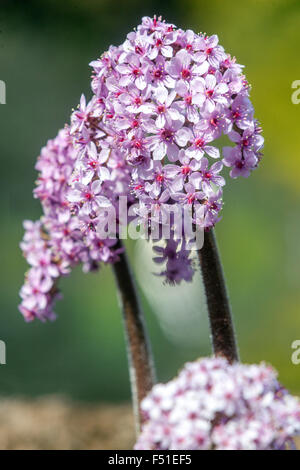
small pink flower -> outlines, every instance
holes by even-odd
[[[192,81],[192,86],[195,91],[195,95],[194,95],[192,100],[193,104],[200,106],[206,106],[207,110],[210,112],[214,111],[217,103],[225,105],[228,101],[225,95],[228,90],[228,86],[224,83],[217,83],[217,79],[214,75],[208,74],[205,79],[201,77],[196,79]]]
[[[209,168],[209,163],[207,158],[203,157],[200,162],[199,167],[196,172],[193,172],[190,177],[190,181],[195,185],[197,189],[202,189],[205,193],[211,186],[211,184],[221,187],[225,185],[225,179],[221,176],[219,174],[223,167],[223,163],[220,161],[216,162]]]
[[[192,363],[187,363],[176,378],[165,384],[157,384],[142,402],[141,406],[145,419],[141,433],[135,446],[135,450],[281,450],[290,449],[294,435],[300,434],[300,401],[292,396],[278,383],[276,372],[270,367],[263,364],[258,365],[230,364],[223,358],[206,358]],[[164,261],[170,254],[172,259],[176,259],[175,251],[176,247],[172,246],[160,252]]]
[[[159,128],[163,128],[166,124],[168,122],[180,120],[181,116],[179,112],[172,104],[176,96],[176,91],[169,92],[165,87],[159,86],[156,90],[154,95],[155,101],[154,103],[149,103],[145,104],[140,107],[140,111],[144,114],[149,115],[156,115],[155,125]]]
[[[248,158],[243,157],[241,149],[237,147],[223,147],[223,154],[224,156],[223,161],[224,165],[232,168],[229,175],[233,178],[237,178],[239,176],[248,177],[251,171],[257,164],[257,159],[254,154],[250,154]]]
[[[170,161],[177,161],[179,150],[178,146],[184,147],[189,139],[190,134],[187,128],[183,127],[183,123],[182,120],[173,121],[167,124],[162,128],[158,128],[153,120],[149,120],[145,123],[145,127],[152,135],[147,138],[148,146],[149,150],[153,153],[154,160],[162,160],[167,155]]]
[[[168,69],[169,74],[174,78],[178,80],[179,79],[189,82],[191,80],[196,77],[199,77],[205,74],[208,70],[209,64],[205,61],[200,64],[196,64],[192,65],[192,55],[187,52],[189,51],[184,50],[180,50],[173,59],[171,59]]]
[[[186,155],[190,158],[194,158],[199,161],[203,156],[206,153],[211,157],[216,159],[220,157],[219,150],[215,147],[207,144],[213,141],[213,137],[209,134],[204,132],[197,132],[196,128],[194,128],[194,133],[193,138],[192,136],[190,140],[191,144],[190,147],[188,147],[186,151]]]
[[[119,82],[122,87],[128,86],[129,84],[134,83],[139,90],[145,89],[147,85],[147,81],[145,78],[145,72],[150,66],[146,63],[141,63],[140,59],[137,55],[133,54],[128,54],[127,59],[127,63],[124,63],[117,66],[117,70],[122,76]]]
[[[218,68],[221,62],[227,58],[222,47],[218,45],[218,39],[217,34],[209,37],[202,37],[197,40],[196,41],[197,46],[196,46],[199,51],[194,56],[194,61],[201,63],[206,60],[213,68]]]

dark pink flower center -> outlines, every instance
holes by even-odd
[[[197,436],[197,442],[199,446],[202,446],[203,445],[205,441],[204,437],[200,436]]]
[[[167,129],[163,129],[161,132],[161,135],[162,139],[169,142],[173,140],[174,134],[171,130]]]
[[[235,164],[236,168],[241,169],[244,167],[244,162],[240,160],[238,160]]]
[[[136,105],[140,105],[142,102],[141,98],[140,97],[136,97],[134,100],[134,102]]]
[[[217,118],[213,118],[210,120],[210,124],[215,127],[217,127],[218,122]]]
[[[241,116],[240,112],[236,110],[236,111],[232,113],[233,118],[236,119],[240,117]]]
[[[185,98],[185,101],[187,105],[191,105],[192,101],[192,97],[191,95],[187,95]]]
[[[160,47],[162,44],[162,40],[161,39],[157,39],[156,43],[156,47]]]
[[[92,193],[88,192],[84,194],[86,195],[84,196],[86,200],[91,200],[93,196]]]
[[[162,76],[162,70],[160,69],[156,69],[154,72],[154,77],[157,78],[161,78]]]
[[[206,54],[209,55],[212,53],[213,49],[212,48],[208,48],[206,51]]]
[[[190,173],[190,167],[186,166],[184,167],[182,167],[181,171],[183,175],[186,175]]]
[[[164,181],[164,175],[160,174],[159,173],[156,177],[156,181],[160,183]]]
[[[134,140],[134,144],[133,144],[135,148],[140,149],[142,146],[142,144],[140,140]]]
[[[143,162],[145,159],[145,157],[141,154],[139,155],[134,159],[135,163],[139,163],[138,164]]]
[[[163,105],[159,105],[157,108],[158,113],[164,113],[165,111],[165,106]]]
[[[214,90],[208,90],[207,89],[206,94],[209,98],[211,98],[214,92]]]
[[[203,146],[205,142],[203,138],[199,138],[195,140],[195,146],[198,148],[204,147]]]
[[[138,68],[134,68],[136,69],[133,69],[132,73],[134,74],[132,75],[138,76],[140,74],[140,70]]]
[[[205,177],[203,178],[210,180],[212,176],[213,175],[209,172],[205,172],[203,176]]]
[[[186,79],[190,78],[191,74],[190,70],[186,69],[183,69],[181,73],[182,77],[182,78]]]

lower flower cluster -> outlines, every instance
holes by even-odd
[[[135,446],[137,450],[279,450],[294,448],[293,436],[300,433],[300,401],[291,395],[278,383],[276,371],[265,364],[256,365],[230,364],[223,358],[206,358],[186,365],[176,378],[165,384],[155,385],[150,393],[142,402],[142,408],[145,418],[145,423]]]

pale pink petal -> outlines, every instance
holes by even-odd
[[[206,145],[204,148],[205,152],[210,156],[213,158],[219,158],[220,156],[220,154],[219,149],[215,148],[216,147]]]
[[[163,114],[159,114],[155,122],[156,126],[161,129],[165,126],[166,122],[165,115]]]
[[[174,143],[167,143],[167,155],[170,161],[174,162],[175,161],[179,158],[178,157],[179,150],[176,144]]]
[[[187,142],[189,141],[191,137],[191,133],[189,129],[184,127],[183,127],[176,132],[175,139],[177,144],[182,147],[186,146]]]
[[[162,142],[157,145],[153,152],[153,156],[154,160],[162,160],[166,154],[167,150],[167,145],[163,142]]]
[[[193,67],[193,73],[201,75],[203,75],[208,71],[209,65],[207,61],[205,61],[201,64]]]
[[[208,74],[205,79],[206,87],[210,90],[214,89],[214,88],[216,84],[216,79],[214,75],[210,74]]]
[[[161,48],[161,52],[163,56],[167,58],[171,58],[173,55],[173,48],[170,46],[164,46]]]

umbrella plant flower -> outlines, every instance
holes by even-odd
[[[277,449],[292,447],[292,436],[300,431],[300,403],[281,387],[273,369],[265,365],[249,366],[240,364],[231,311],[224,276],[213,229],[219,220],[223,204],[223,189],[230,179],[249,176],[261,160],[264,140],[250,100],[250,86],[243,73],[243,67],[223,49],[216,36],[181,29],[158,18],[144,17],[137,29],[131,32],[119,47],[112,46],[96,60],[92,61],[92,97],[88,100],[82,95],[78,107],[72,112],[69,124],[42,149],[36,165],[39,174],[33,195],[41,201],[43,215],[37,222],[24,221],[25,234],[20,247],[30,266],[20,293],[22,300],[20,310],[26,321],[55,319],[54,302],[60,295],[58,287],[59,278],[69,274],[75,265],[82,264],[84,271],[97,270],[103,263],[112,265],[123,314],[134,408],[138,433],[142,429],[136,445],[137,449]],[[185,214],[188,209],[194,229],[204,231],[204,246],[197,248],[207,302],[214,357],[186,365],[178,377],[164,385],[154,385],[155,380],[150,347],[137,291],[122,242],[124,225],[135,219],[154,240],[155,262],[162,266],[161,277],[174,286],[182,281],[192,281],[196,268],[190,245],[190,234],[185,225],[179,225],[177,216]],[[221,146],[219,138],[228,137],[229,145]],[[171,229],[167,238],[164,229],[168,223]]]
[[[207,358],[191,363],[187,363],[176,378],[165,384],[157,384],[143,401],[141,407],[145,417],[145,422],[135,447],[139,450],[282,450],[294,448],[293,437],[300,432],[300,401],[288,393],[277,380],[277,375],[273,368],[264,364],[256,365],[230,364],[223,358]]]
[[[117,161],[123,169],[129,172],[132,195],[140,206],[139,214],[143,214],[145,226],[150,223],[152,207],[162,207],[161,211],[172,210],[175,204],[178,211],[188,204],[192,214],[192,222],[196,228],[210,230],[219,220],[223,202],[223,187],[228,180],[224,167],[230,167],[230,177],[247,176],[259,165],[264,140],[249,97],[250,87],[242,71],[243,67],[222,48],[216,35],[197,34],[190,30],[185,31],[156,18],[145,17],[135,31],[129,33],[124,43],[117,47],[112,46],[97,60],[90,62],[93,69],[92,84],[93,95],[87,105],[83,96],[79,107],[71,117],[71,133],[75,148],[79,148],[77,162],[79,184],[88,186],[90,181],[100,179],[99,166],[108,166]],[[168,282],[180,282],[183,278],[167,268],[161,273]],[[231,144],[220,149],[218,139],[225,134]],[[97,148],[97,156],[93,175],[89,161]],[[185,257],[188,271],[192,264],[191,257]],[[84,189],[79,203],[86,207]],[[103,162],[102,154],[110,152],[107,162]],[[178,244],[177,251],[185,250],[185,244]],[[91,215],[95,217],[94,211],[90,211]]]

